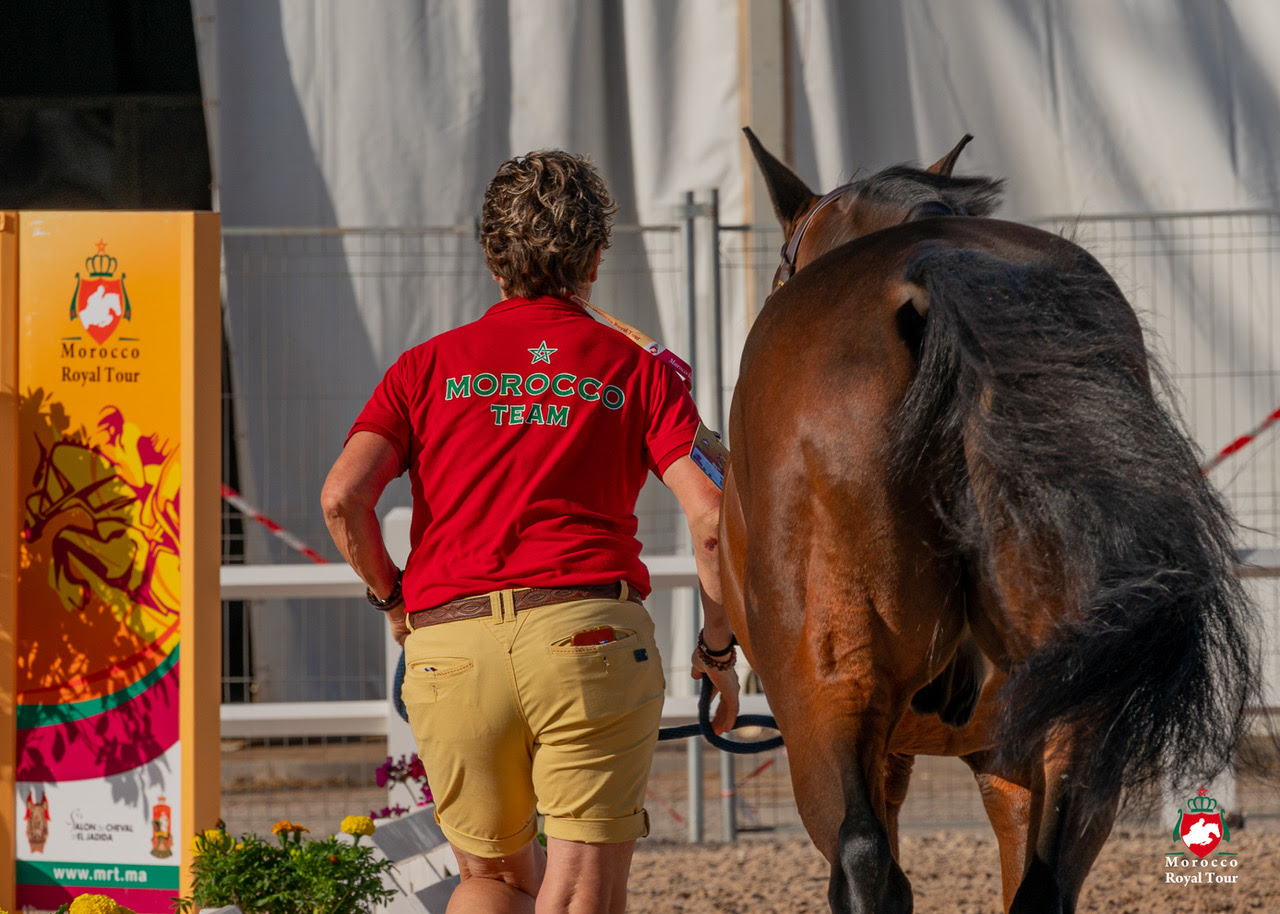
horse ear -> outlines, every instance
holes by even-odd
[[[927,172],[950,177],[952,171],[960,153],[973,138],[971,134],[965,134],[952,150],[928,168]]]
[[[785,230],[791,231],[798,216],[806,210],[817,195],[795,173],[766,150],[749,127],[744,127],[743,131],[757,163],[763,174],[775,214]]]

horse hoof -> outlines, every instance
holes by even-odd
[[[1055,871],[1046,863],[1034,856],[1032,861],[1009,909],[1009,914],[1064,914],[1061,892]]]

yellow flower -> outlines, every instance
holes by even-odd
[[[213,850],[222,850],[228,847],[230,843],[229,837],[221,829],[209,829],[194,836],[191,845],[193,855],[198,856],[206,851]]]
[[[70,914],[116,914],[118,907],[115,901],[106,896],[100,895],[81,895],[72,901],[69,910]]]
[[[117,905],[116,914],[137,914],[133,910],[128,908],[121,905]]]
[[[376,827],[371,818],[364,816],[346,816],[341,822],[340,829],[344,833],[355,836],[370,836],[374,834]]]

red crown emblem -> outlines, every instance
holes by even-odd
[[[1197,789],[1197,796],[1188,799],[1186,812],[1180,810],[1178,820],[1173,833],[1173,840],[1181,843],[1193,854],[1202,859],[1214,850],[1221,840],[1230,841],[1230,832],[1220,813],[1214,811],[1217,807],[1217,800],[1207,796],[1208,790],[1202,787]]]
[[[70,320],[79,320],[85,332],[100,345],[112,336],[121,320],[131,320],[131,307],[124,285],[125,274],[121,274],[119,279],[114,278],[117,259],[104,253],[108,243],[100,240],[97,244],[97,253],[85,258],[85,266],[90,278],[82,280],[80,273],[76,273],[76,286],[70,305]]]

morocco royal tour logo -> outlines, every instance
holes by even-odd
[[[89,275],[87,279],[82,279],[80,273],[76,273],[77,285],[70,304],[70,319],[74,320],[78,318],[86,333],[100,345],[106,342],[115,331],[121,320],[131,320],[131,307],[124,286],[125,273],[114,279],[117,262],[116,258],[105,254],[106,242],[100,240],[97,244],[97,253],[85,259],[85,265]]]
[[[1173,840],[1182,842],[1190,852],[1203,859],[1217,847],[1220,841],[1230,841],[1230,832],[1220,813],[1215,811],[1217,804],[1215,799],[1207,796],[1207,789],[1202,787],[1197,790],[1197,796],[1188,799],[1185,810],[1180,810],[1177,823],[1174,828]]]

